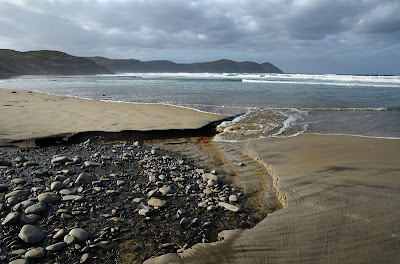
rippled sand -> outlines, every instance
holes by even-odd
[[[199,244],[178,255],[165,256],[171,259],[173,263],[399,263],[400,256],[400,140],[389,140],[342,136],[303,135],[295,138],[277,139],[263,139],[236,144],[252,156],[273,166],[279,179],[278,184],[287,196],[288,206],[269,215],[252,229],[225,233],[225,241],[209,244]],[[161,263],[167,263],[160,258]]]

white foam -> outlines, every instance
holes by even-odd
[[[327,85],[340,86],[345,86],[366,87],[377,87],[396,88],[400,88],[400,83],[399,85],[395,84],[381,84],[361,83],[349,83],[339,82],[341,83],[333,82],[322,82],[302,81],[292,81],[264,80],[246,79],[242,79],[242,82],[249,83],[259,83],[280,84],[293,84],[314,85],[322,85],[329,86]]]

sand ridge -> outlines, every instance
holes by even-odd
[[[143,104],[123,103],[105,102],[93,100],[88,100],[62,96],[57,96],[41,93],[19,90],[0,89],[0,142],[44,137],[66,133],[73,133],[91,131],[98,131],[117,132],[125,130],[137,130],[141,131],[179,129],[197,129],[210,123],[228,117],[221,115],[204,113],[190,109],[158,104]]]

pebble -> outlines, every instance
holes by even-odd
[[[86,173],[82,173],[80,174],[79,174],[75,182],[75,184],[91,183],[92,182],[95,180],[95,177]]]
[[[241,209],[239,207],[229,204],[225,202],[219,202],[218,205],[219,206],[223,207],[228,210],[235,212],[237,212]]]
[[[39,215],[34,214],[31,214],[27,215],[22,215],[21,217],[21,221],[26,224],[32,224],[38,221],[40,217]]]
[[[45,234],[37,227],[33,225],[27,224],[26,223],[21,229],[18,235],[19,238],[25,242],[31,244],[40,242],[45,236]]]
[[[26,181],[25,179],[19,178],[13,178],[15,179],[11,180],[11,183],[18,185],[24,184]]]
[[[51,161],[52,164],[61,165],[61,164],[65,164],[67,162],[71,161],[68,157],[64,156],[60,156],[60,157],[53,158]]]
[[[5,218],[1,224],[3,225],[7,225],[12,224],[16,222],[20,219],[20,214],[16,212],[12,212],[8,214]]]
[[[53,192],[46,192],[38,195],[37,199],[41,202],[47,203],[47,204],[56,202],[60,201],[61,197],[55,193]]]
[[[56,234],[53,235],[53,239],[57,240],[62,238],[62,236],[63,238],[66,232],[65,229],[61,229],[57,231]]]
[[[72,229],[69,233],[69,235],[76,237],[78,241],[83,241],[85,240],[90,236],[88,232],[85,230],[81,228],[76,228]]]
[[[65,201],[83,201],[85,200],[84,196],[78,195],[66,195],[62,197],[62,200]]]
[[[165,196],[165,195],[173,193],[173,191],[171,187],[169,186],[166,186],[159,188],[159,192],[163,195]]]
[[[237,202],[238,201],[238,197],[235,195],[230,195],[229,198],[229,202]]]
[[[33,248],[29,250],[25,253],[25,256],[29,258],[36,259],[44,257],[46,254],[45,250],[43,249],[45,248],[39,247],[35,247],[37,248]]]
[[[46,207],[46,203],[42,202],[38,202],[38,203],[32,205],[26,208],[24,211],[27,214],[36,214],[41,213],[45,211],[46,211],[47,205]]]
[[[51,251],[55,252],[59,251],[65,247],[66,245],[66,243],[64,242],[58,242],[53,244],[52,244],[46,247],[46,251]]]
[[[150,206],[157,207],[162,207],[166,206],[166,201],[156,198],[152,198],[148,201],[148,205]]]
[[[80,263],[85,263],[89,258],[89,254],[88,253],[84,253],[81,257],[80,259]]]
[[[77,238],[74,236],[68,234],[68,236],[67,234],[64,238],[64,242],[68,244],[69,245],[75,242]]]
[[[85,167],[94,167],[101,166],[102,164],[97,162],[91,161],[85,161],[84,164]]]
[[[64,183],[59,181],[54,181],[56,182],[51,183],[51,191],[58,191],[66,188],[67,187]]]
[[[17,260],[10,261],[9,264],[29,264],[29,261],[26,259],[15,259]]]

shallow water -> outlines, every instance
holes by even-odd
[[[110,101],[169,104],[192,108],[202,111],[242,116],[229,123],[225,123],[220,128],[222,133],[215,139],[223,141],[239,141],[267,137],[292,137],[303,133],[344,134],[372,137],[400,138],[400,76],[317,75],[297,74],[215,74],[159,73],[138,74],[139,73],[113,75],[60,77],[45,79],[4,80],[0,82],[1,87],[30,90],[47,93]]]

